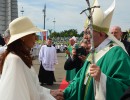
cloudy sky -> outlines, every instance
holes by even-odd
[[[81,11],[88,7],[86,1],[87,0],[18,0],[18,8],[19,16],[22,16],[21,9],[22,11],[22,6],[24,11],[23,16],[27,16],[32,20],[35,25],[41,28],[45,27],[44,26],[44,21],[43,12],[44,6],[46,3],[46,29],[51,29],[60,32],[64,30],[73,29],[77,29],[79,33],[83,30],[84,23],[86,18],[86,15],[84,14],[80,14]],[[129,29],[130,27],[130,0],[116,0],[116,6],[113,17],[112,21],[111,26],[117,25],[121,26],[122,30],[125,31]],[[110,6],[113,1],[114,0],[98,0],[101,7],[104,11]],[[55,28],[54,25],[54,18],[55,20]],[[95,1],[93,0],[88,0],[91,1]]]

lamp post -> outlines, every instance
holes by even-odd
[[[23,17],[24,10],[23,9],[23,6],[21,11],[20,11]]]
[[[45,3],[43,11],[44,17],[44,30],[45,28],[45,24],[46,12],[46,5]]]
[[[53,22],[54,24],[54,33],[55,31],[55,22],[56,24],[55,17]]]

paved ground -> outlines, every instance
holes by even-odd
[[[58,63],[59,64],[55,65],[55,70],[54,75],[55,73],[56,83],[55,81],[54,85],[50,86],[46,85],[44,86],[51,89],[58,89],[60,84],[62,80],[65,76],[66,72],[64,69],[65,55],[65,53],[57,53],[58,61]],[[33,62],[34,67],[37,73],[39,72],[40,63],[39,63],[38,59],[35,59]]]

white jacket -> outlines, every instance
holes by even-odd
[[[6,58],[3,66],[3,70],[0,81],[0,100],[55,100],[55,99],[50,93],[50,89],[44,88],[40,86],[36,72],[35,73],[33,66],[30,70],[18,55],[12,54],[11,52]]]

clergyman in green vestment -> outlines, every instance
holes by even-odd
[[[120,100],[120,98],[124,92],[130,85],[130,59],[127,52],[126,51],[124,45],[108,32],[109,30],[110,25],[113,13],[115,6],[115,0],[114,0],[113,4],[109,7],[109,9],[104,12],[99,8],[95,8],[93,14],[93,25],[92,23],[93,29],[93,35],[95,51],[95,64],[92,64],[91,53],[86,60],[86,61],[83,66],[76,75],[74,79],[67,88],[63,91],[63,95],[65,100]],[[97,0],[95,0],[94,5],[94,6],[98,6],[99,5]],[[88,25],[89,21],[87,20],[86,26],[88,27]]]
[[[66,52],[67,56],[67,59],[69,55],[70,57],[72,54],[72,49],[75,48],[79,48],[76,46],[79,46],[75,44],[77,44],[76,41],[76,37],[73,36],[73,37],[69,39],[69,47],[68,45],[67,50],[69,53]],[[75,68],[71,70],[67,70],[66,73],[66,80],[67,82],[71,82],[74,78],[76,74],[76,69]]]

